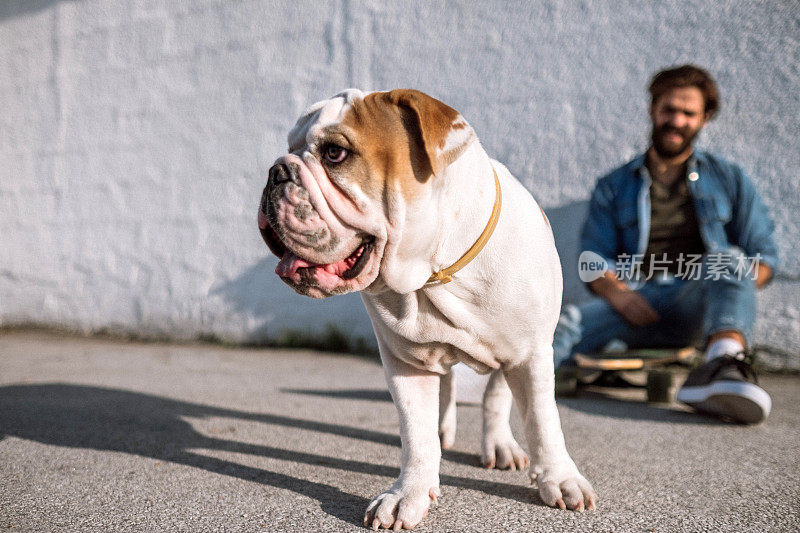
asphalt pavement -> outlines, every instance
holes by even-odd
[[[363,531],[362,514],[371,498],[389,486],[398,474],[400,457],[397,417],[377,361],[346,355],[270,349],[235,349],[215,346],[128,343],[105,339],[85,339],[35,332],[0,332],[0,528],[15,531]],[[480,408],[473,405],[460,406],[456,448],[444,453],[441,468],[441,498],[417,531],[727,531],[799,531],[800,461],[800,377],[768,375],[761,382],[773,399],[773,413],[764,424],[753,427],[735,426],[691,413],[677,404],[645,404],[641,390],[611,396],[595,392],[559,401],[562,425],[572,457],[600,495],[598,510],[580,514],[545,507],[528,486],[525,473],[481,469],[479,465]],[[514,430],[520,436],[520,423],[515,414]]]

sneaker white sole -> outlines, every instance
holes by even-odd
[[[699,411],[731,419],[737,422],[745,424],[756,424],[766,419],[771,409],[771,399],[767,392],[755,384],[735,381],[717,381],[704,386],[683,387],[678,391],[677,400],[690,406]]]

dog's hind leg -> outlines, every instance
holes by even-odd
[[[522,469],[529,465],[529,458],[513,437],[509,421],[513,402],[513,397],[503,374],[502,370],[495,370],[491,375],[484,393],[483,402],[483,422],[482,453],[481,460],[483,465],[488,468],[511,469],[511,470]]]
[[[440,377],[439,402],[439,434],[442,449],[448,449],[452,447],[455,441],[457,424],[456,391],[456,381],[454,373],[451,372]]]

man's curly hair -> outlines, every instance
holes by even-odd
[[[720,104],[718,88],[714,80],[706,70],[691,64],[686,64],[660,71],[654,75],[649,86],[649,91],[651,95],[651,107],[655,105],[659,98],[670,89],[688,87],[697,87],[703,95],[705,104],[705,112],[710,120],[718,113]]]

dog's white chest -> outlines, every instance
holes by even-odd
[[[452,309],[443,309],[435,304],[423,290],[408,294],[385,297],[364,294],[364,302],[379,339],[385,342],[384,349],[391,349],[395,356],[416,367],[439,373],[446,373],[452,365],[461,360],[481,374],[499,368],[501,364],[496,355],[498,351],[495,346],[488,344],[480,333],[486,328],[475,314],[468,313],[468,323],[463,323]]]

